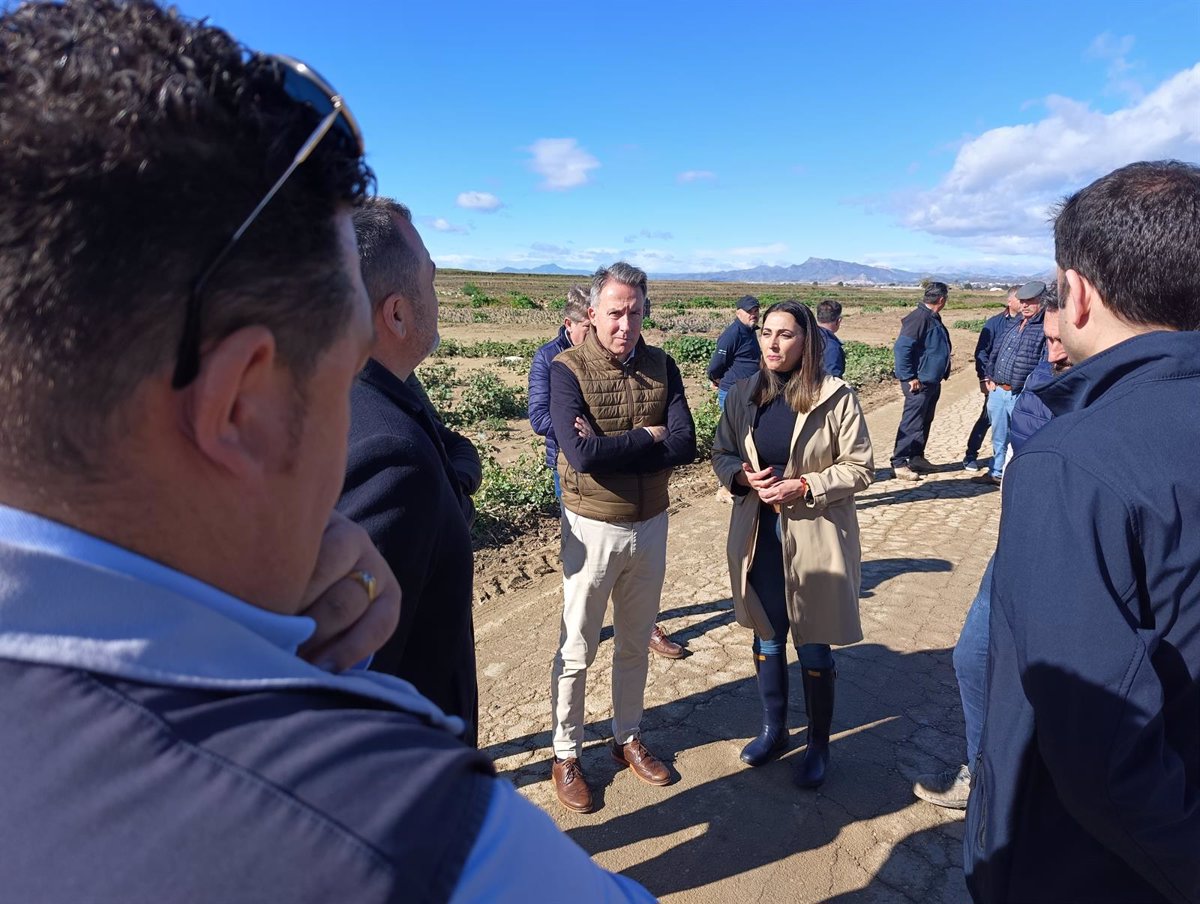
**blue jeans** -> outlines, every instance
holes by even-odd
[[[783,571],[782,547],[778,530],[778,515],[770,505],[760,505],[760,521],[753,565],[747,580],[759,597],[774,633],[773,640],[763,640],[755,633],[753,648],[755,653],[783,654],[790,631],[790,625],[787,609]],[[831,648],[829,644],[809,643],[796,647],[802,667],[813,669],[833,668],[834,663]]]
[[[552,470],[552,476],[555,495],[561,506],[562,494],[560,476],[556,468]]]
[[[725,400],[728,394],[728,390],[719,389],[717,395],[719,408],[723,413]]]
[[[998,387],[989,393],[988,402],[988,413],[991,423],[993,447],[993,461],[991,467],[991,474],[996,477],[1001,477],[1005,463],[1011,414],[1015,403],[1016,395],[1011,391]]]
[[[967,753],[967,764],[973,771],[982,733],[986,695],[986,680],[989,640],[990,597],[994,556],[988,562],[978,592],[969,609],[959,638],[953,651],[953,663],[959,687],[964,717]]]

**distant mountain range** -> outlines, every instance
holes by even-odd
[[[495,272],[502,273],[526,274],[541,275],[567,275],[592,276],[592,271],[568,269],[563,268],[554,263],[550,263],[533,268],[523,268],[505,267]]]
[[[969,282],[1004,284],[1019,284],[1031,278],[1046,279],[1047,274],[1020,274],[982,268],[962,271],[912,271],[872,266],[860,263],[810,257],[801,264],[757,267],[746,269],[696,273],[650,273],[652,279],[752,283],[804,283],[835,284],[840,282],[852,286],[916,285],[923,279],[930,278],[956,283]],[[590,271],[566,269],[552,263],[533,268],[506,267],[496,272],[507,273],[591,276]]]

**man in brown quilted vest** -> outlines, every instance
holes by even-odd
[[[590,330],[582,343],[559,354],[550,367],[552,424],[559,446],[558,462],[563,508],[561,556],[564,570],[564,613],[551,679],[555,758],[552,774],[558,799],[566,808],[583,813],[592,810],[592,798],[580,764],[584,732],[586,673],[595,656],[608,601],[612,598],[614,627],[612,757],[651,785],[667,785],[672,772],[642,744],[639,732],[647,670],[647,644],[657,616],[665,571],[667,532],[668,481],[673,467],[693,461],[696,451],[694,427],[677,365],[662,349],[647,346],[640,336],[648,286],[644,271],[620,261],[594,273],[589,298]]]

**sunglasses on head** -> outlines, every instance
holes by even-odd
[[[184,329],[179,346],[172,384],[175,389],[182,389],[191,383],[199,373],[202,299],[204,287],[262,211],[296,170],[331,131],[336,131],[349,141],[361,158],[365,150],[360,128],[341,96],[311,67],[293,58],[281,55],[263,55],[262,59],[275,66],[281,74],[283,91],[295,102],[307,105],[323,118],[299,149],[289,165],[240,225],[195,282],[188,298]]]

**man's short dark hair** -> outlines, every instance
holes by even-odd
[[[1058,312],[1061,306],[1060,299],[1056,285],[1049,283],[1041,296],[1041,310],[1044,312]]]
[[[938,281],[931,281],[926,287],[924,291],[923,298],[923,303],[933,304],[948,297],[949,286],[946,283]]]
[[[832,299],[823,299],[818,304],[816,310],[816,317],[818,324],[826,324],[833,323],[841,318],[843,308],[840,302]]]
[[[287,166],[321,117],[285,93],[279,68],[242,47],[223,31],[143,1],[69,0],[61,4],[31,3],[0,14],[0,174],[0,463],[17,474],[43,466],[87,476],[99,468],[109,439],[122,428],[114,414],[143,380],[159,371],[169,379],[184,328],[185,308],[197,278]],[[328,134],[257,219],[203,289],[202,344],[253,323],[271,329],[281,358],[302,382],[321,353],[344,333],[352,297],[333,219],[338,207],[360,201],[372,177],[352,143],[335,129]]]
[[[1177,161],[1139,162],[1117,169],[1064,200],[1054,216],[1056,260],[1062,270],[1074,269],[1093,284],[1107,307],[1130,324],[1166,326],[1181,330],[1200,330],[1200,167]]]
[[[356,208],[353,218],[363,279],[373,310],[377,308],[389,294],[398,293],[408,299],[415,299],[420,293],[418,282],[420,262],[413,248],[409,246],[396,222],[397,218],[412,223],[411,211],[404,205],[387,197],[372,197]]]

